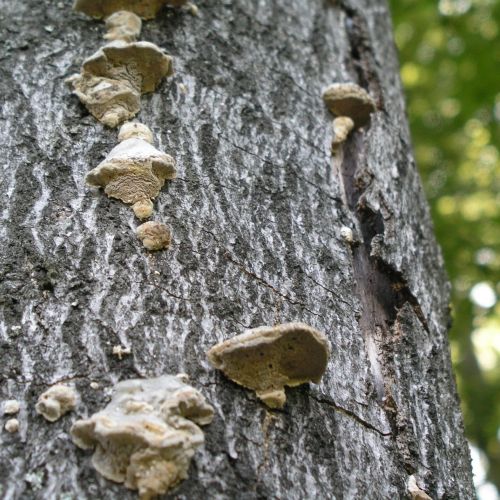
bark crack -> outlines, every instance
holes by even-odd
[[[331,399],[324,396],[319,397],[313,394],[310,394],[310,397],[317,401],[317,402],[321,404],[325,404],[331,407],[336,411],[354,420],[360,424],[364,427],[371,430],[384,437],[391,436],[393,432],[384,432],[379,429],[372,424],[360,417],[355,413],[347,409],[340,406]]]
[[[284,168],[284,165],[281,165],[264,158],[257,154],[241,146],[236,144],[228,138],[220,131],[217,136],[230,144],[235,148],[260,160],[265,163],[277,168]],[[291,169],[292,174],[304,182],[312,186],[324,195],[339,204],[343,201],[339,198],[334,196],[326,191],[320,186],[303,176],[298,173],[295,169]]]
[[[231,186],[223,184],[219,182],[214,182],[204,183],[196,179],[191,179],[183,177],[176,177],[176,181],[180,181],[189,184],[194,184],[198,187],[202,187],[208,191],[213,187],[218,187],[236,192],[239,192],[239,188],[236,186]]]
[[[256,274],[252,271],[248,270],[243,264],[238,261],[226,250],[223,256],[237,267],[245,274],[258,282],[262,285],[269,289],[274,293],[282,298],[292,305],[299,305],[312,314],[319,317],[320,315],[309,309],[305,303],[297,300],[292,299],[290,296],[282,292],[276,288],[271,284],[261,277]]]
[[[293,129],[290,128],[283,123],[265,114],[265,119],[269,120],[272,124],[278,126],[282,130],[297,138],[312,149],[316,150],[320,153],[324,154],[324,150],[312,142],[302,135],[298,133]],[[256,115],[260,111],[254,106],[255,102],[248,99],[242,95],[237,98],[245,103],[246,107],[250,108]],[[231,98],[228,95],[213,88],[210,91],[224,98]]]
[[[163,291],[164,292],[169,296],[176,299],[181,300],[188,302],[192,302],[190,299],[173,293],[171,291],[157,283],[151,282],[150,281],[140,282],[136,281],[135,283],[140,285],[144,285],[145,284],[153,287]]]
[[[337,293],[333,290],[321,283],[316,280],[311,276],[308,273],[304,272],[304,275],[308,278],[314,283],[321,288],[328,292],[338,300],[344,304],[350,307],[352,306],[352,304],[345,300]]]
[[[261,60],[259,63],[262,67],[279,74],[281,74],[290,80],[294,86],[306,95],[316,100],[316,95],[314,95],[304,88],[297,83],[291,75],[283,71],[267,65]],[[219,33],[209,30],[208,33],[212,35],[216,38],[230,51],[234,51],[234,46],[232,42],[222,37]],[[223,59],[219,57],[219,61],[220,66],[224,67],[229,70],[230,74],[234,74],[234,68],[227,62]],[[256,20],[252,19],[252,23]]]
[[[269,460],[269,445],[270,429],[273,422],[277,417],[270,412],[266,410],[264,420],[262,424],[263,443],[261,444],[262,448],[263,457],[262,462],[258,465],[256,473],[256,477],[255,492],[261,479],[262,472],[268,464]]]
[[[246,275],[270,290],[275,294],[282,298],[292,305],[298,305],[302,307],[310,313],[316,316],[321,317],[319,314],[309,309],[305,303],[294,299],[285,293],[281,291],[261,277],[252,271],[248,269],[232,255],[230,251],[223,247],[214,233],[202,227],[201,230],[211,235],[214,239],[223,249],[223,257],[233,264]]]

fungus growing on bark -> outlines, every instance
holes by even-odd
[[[354,127],[354,123],[352,119],[346,116],[342,116],[334,119],[332,125],[334,136],[332,142],[332,149],[334,149],[344,142],[350,132]]]
[[[35,407],[36,411],[40,414],[47,420],[51,422],[55,421],[68,412],[75,408],[77,399],[75,390],[68,386],[62,384],[58,384],[49,388],[48,390],[41,394]]]
[[[197,390],[182,381],[179,377],[167,375],[156,378],[142,380],[135,379],[119,382],[116,386],[111,400],[106,408],[87,419],[76,421],[71,430],[72,438],[76,445],[84,449],[95,448],[92,462],[97,471],[108,479],[117,482],[123,482],[127,488],[139,490],[140,498],[148,499],[165,492],[186,478],[191,459],[195,451],[204,441],[203,431],[197,426],[209,424],[213,418],[213,408]]]
[[[368,123],[370,118],[370,114],[376,109],[375,102],[365,90],[356,84],[352,83],[336,83],[329,86],[323,93],[323,98],[327,106],[332,113],[340,117],[348,117],[352,119],[355,128],[362,127]]]
[[[84,73],[74,75],[68,78],[66,82],[73,87],[73,92],[80,100],[94,117],[102,123],[110,127],[114,127],[126,120],[131,118],[139,112],[140,108],[140,95],[138,91],[130,86],[127,82]]]
[[[112,351],[113,355],[117,356],[120,361],[122,360],[123,356],[132,354],[131,353],[131,351],[130,347],[122,348],[122,346],[121,345],[118,345],[114,346]]]
[[[87,174],[86,180],[89,185],[103,187],[107,195],[121,200],[128,204],[132,204],[132,208],[136,216],[141,219],[151,216],[153,209],[152,199],[156,197],[167,179],[172,179],[176,177],[175,162],[172,157],[156,149],[149,141],[152,137],[151,131],[144,125],[136,123],[125,123],[120,130],[119,138],[125,137],[108,155],[105,160]]]
[[[164,249],[170,245],[171,241],[171,231],[167,225],[154,221],[149,221],[137,227],[136,232],[137,236],[142,242],[144,247],[152,251]]]
[[[222,370],[227,377],[240,385],[256,391],[256,395],[267,405],[272,408],[282,408],[286,401],[284,386],[296,386],[308,382],[319,383],[327,365],[330,350],[328,341],[322,333],[303,323],[288,323],[272,327],[265,326],[253,329],[214,346],[206,353],[210,362],[215,368]]]
[[[350,244],[354,242],[354,235],[352,229],[346,226],[342,226],[340,230],[340,234],[343,239],[348,243]]]
[[[150,144],[153,144],[154,141],[153,134],[150,128],[143,124],[138,122],[125,122],[121,127],[118,134],[118,141],[122,142],[128,139],[135,138],[144,140]]]
[[[4,404],[4,409],[3,411],[4,415],[12,415],[17,414],[20,410],[20,405],[18,401],[16,400],[6,400]]]
[[[169,5],[174,7],[178,7],[185,4],[188,0],[75,0],[73,7],[74,10],[82,12],[94,18],[102,18],[108,16],[116,11],[125,10],[132,12],[145,19],[150,19],[154,18],[160,9],[165,5]]]
[[[141,32],[142,24],[141,18],[132,12],[124,11],[117,11],[105,19],[105,25],[108,32],[104,35],[104,39],[111,40],[122,40],[126,42],[131,42],[135,41]]]
[[[19,429],[19,422],[16,418],[12,418],[7,420],[4,427],[6,431],[10,433],[14,433],[18,431]]]
[[[198,16],[199,14],[199,9],[195,4],[191,2],[188,2],[187,1],[186,6],[190,14],[194,16]]]
[[[74,75],[67,79],[67,83],[73,87],[73,91],[94,117],[109,127],[114,127],[131,118],[140,110],[140,98],[141,94],[154,91],[162,79],[173,74],[172,58],[166,54],[163,50],[154,44],[142,41],[128,43],[122,40],[114,40],[103,47],[83,62],[80,74]]]

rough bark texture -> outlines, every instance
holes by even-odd
[[[384,0],[353,0],[335,3],[318,0],[199,0],[200,17],[164,8],[156,20],[145,23],[141,38],[161,45],[175,57],[176,75],[144,98],[138,118],[153,128],[158,146],[176,158],[181,176],[163,189],[156,203],[156,219],[171,224],[175,238],[171,250],[151,255],[132,234],[137,223],[127,206],[85,186],[84,177],[116,143],[117,131],[106,129],[89,116],[63,82],[102,42],[103,24],[71,11],[69,1],[1,1],[2,31],[0,142],[2,146],[1,375],[0,399],[16,398],[22,402],[19,434],[1,431],[0,478],[3,498],[134,498],[135,494],[100,477],[92,468],[89,453],[75,448],[68,435],[71,422],[104,407],[115,380],[185,372],[216,408],[216,419],[205,431],[206,446],[195,455],[188,479],[172,493],[177,498],[387,499],[408,497],[407,478],[415,473],[418,485],[434,498],[473,498],[471,471],[447,345],[448,286],[412,153],[387,5]],[[252,393],[228,381],[208,366],[204,353],[211,345],[251,327],[301,320],[328,334],[334,352],[322,384],[288,390],[285,411],[267,411]],[[369,130],[353,133],[345,147],[343,165],[335,171],[329,151],[331,117],[321,101],[322,87],[335,81],[355,81],[367,88],[380,104]],[[50,384],[73,380],[82,398],[77,410],[51,425],[34,413],[36,399]],[[132,347],[132,355],[118,361],[111,348],[119,344]],[[343,225],[352,228],[358,243],[350,246],[339,234]],[[93,380],[102,385],[97,391],[88,386]]]

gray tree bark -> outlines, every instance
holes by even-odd
[[[118,379],[185,372],[216,408],[215,421],[205,429],[206,443],[193,460],[189,478],[170,494],[176,498],[384,499],[410,497],[407,484],[411,474],[431,498],[474,498],[469,457],[451,366],[447,338],[449,288],[413,157],[388,9],[384,0],[307,1],[271,0],[199,0],[200,17],[165,8],[154,21],[145,22],[141,39],[155,42],[175,57],[176,74],[144,99],[138,118],[154,130],[157,146],[176,157],[180,177],[167,185],[155,203],[157,219],[172,225],[175,240],[170,250],[154,254],[146,252],[133,234],[137,224],[129,207],[85,186],[84,177],[118,141],[116,131],[104,128],[70,94],[63,81],[102,43],[103,25],[71,11],[69,1],[1,1],[1,80],[2,208],[0,400],[15,398],[21,402],[19,434],[1,431],[0,478],[3,498],[134,498],[136,494],[99,476],[90,465],[90,454],[73,446],[68,432],[73,421],[101,409],[109,399],[109,390]],[[288,390],[285,410],[269,411],[248,391],[230,382],[208,365],[204,353],[211,345],[251,327],[301,320],[326,333],[334,350],[323,383]],[[336,81],[355,81],[367,89],[379,104],[369,129],[353,133],[346,143],[341,171],[333,171],[329,149],[331,118],[320,97],[323,87]],[[82,399],[76,410],[51,425],[34,412],[35,399],[51,384],[62,381],[74,381]],[[113,345],[131,346],[132,355],[119,360],[111,354]],[[357,240],[352,246],[339,233],[344,225],[352,229]]]

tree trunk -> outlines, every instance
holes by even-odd
[[[176,158],[180,176],[163,189],[155,204],[155,218],[171,225],[175,239],[170,250],[149,254],[133,235],[137,223],[129,207],[85,185],[84,177],[118,141],[116,131],[102,127],[70,93],[63,82],[102,42],[103,24],[71,11],[68,2],[2,0],[3,47],[1,93],[4,97],[0,135],[4,161],[2,179],[1,400],[16,398],[21,402],[19,433],[1,432],[0,479],[4,498],[135,498],[135,493],[100,477],[90,464],[90,454],[75,447],[68,434],[72,422],[102,409],[116,380],[185,372],[216,409],[215,421],[205,429],[206,445],[193,457],[189,478],[171,493],[177,498],[386,499],[411,497],[407,485],[411,475],[431,498],[473,498],[471,471],[447,343],[449,289],[411,149],[388,8],[384,0],[299,0],[199,0],[200,16],[164,8],[155,20],[144,23],[141,39],[154,42],[175,57],[176,74],[152,94],[144,95],[139,120],[152,127],[157,146]],[[321,385],[289,389],[284,411],[270,411],[251,393],[209,367],[204,352],[215,343],[252,327],[290,321],[304,321],[329,336],[333,354]],[[336,170],[331,167],[331,116],[321,100],[322,88],[337,81],[355,81],[369,91],[379,105],[369,128],[353,132],[345,146],[343,164]],[[81,397],[77,409],[52,425],[35,413],[34,405],[41,392],[58,381],[73,381]],[[132,354],[120,360],[111,353],[114,345],[130,346]],[[340,233],[345,225],[353,230],[355,242],[350,244]]]

